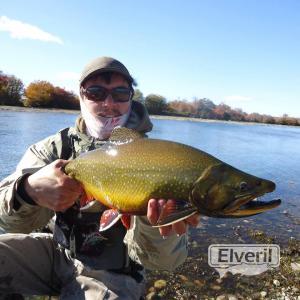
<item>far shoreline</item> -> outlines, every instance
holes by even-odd
[[[235,121],[227,120],[229,121],[224,120],[208,119],[197,118],[185,117],[176,116],[160,115],[150,115],[150,118],[155,119],[163,120],[186,121],[194,122],[211,123],[218,123],[246,125],[261,125],[270,126],[274,125],[279,126],[285,126],[300,127],[298,126],[292,125],[272,124],[268,123],[250,122],[243,122]],[[35,108],[31,107],[11,106],[1,106],[0,104],[0,111],[24,112],[31,112],[54,113],[78,114],[79,114],[81,110],[73,110],[53,108]]]

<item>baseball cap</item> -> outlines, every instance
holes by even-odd
[[[81,85],[90,77],[100,73],[109,72],[115,72],[120,74],[124,76],[131,84],[134,80],[125,66],[119,61],[113,58],[104,56],[102,57],[98,57],[93,60],[86,65],[83,70],[79,81]]]

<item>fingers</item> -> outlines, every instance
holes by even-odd
[[[166,201],[163,199],[155,200],[157,199],[150,199],[148,203],[147,216],[148,219],[151,225],[156,225],[160,215],[162,208]],[[159,231],[162,236],[166,236],[171,234],[172,230],[172,226],[165,226],[159,228]]]
[[[148,202],[147,217],[151,225],[156,225],[160,215],[163,207],[166,201],[163,199],[155,200],[157,199],[150,199]]]
[[[147,216],[147,217],[151,225],[155,225],[157,222],[159,216],[158,211],[158,203],[156,199],[151,199],[148,201]]]
[[[81,184],[76,180],[70,177],[64,173],[63,167],[70,161],[67,160],[59,159],[55,161],[52,163],[60,180],[60,184],[68,189],[68,192],[73,192],[78,194],[78,196],[83,193],[83,188]]]
[[[83,193],[83,189],[80,183],[74,179],[68,176],[63,172],[62,167],[66,165],[69,161],[59,159],[42,168],[34,174],[30,175],[24,183],[27,194],[40,206],[46,207],[55,211],[62,211],[72,206],[76,200],[80,198]]]
[[[60,182],[61,186],[63,186],[68,190],[66,191],[73,193],[71,192],[78,194],[78,195],[83,193],[83,188],[80,182],[77,181],[65,175],[61,179],[60,177]]]
[[[200,220],[200,216],[199,214],[195,214],[185,220],[185,222],[189,225],[193,227],[195,227],[199,224]]]
[[[184,221],[180,221],[176,223],[175,223],[172,225],[173,227],[174,232],[178,235],[182,235],[182,234],[186,233],[187,229],[187,225]]]
[[[166,237],[172,234],[173,232],[172,225],[168,225],[170,226],[164,226],[159,228],[159,230],[160,234],[164,237]]]
[[[61,169],[70,161],[62,159],[58,159],[53,162],[53,166],[56,168]]]
[[[196,227],[198,224],[200,220],[200,216],[199,214],[195,214],[182,221],[180,221],[168,226],[159,227],[159,231],[162,236],[166,237],[174,233],[178,235],[181,235],[186,233],[188,229],[188,226]],[[158,199],[150,199],[148,203],[147,217],[151,225],[156,225],[159,218],[164,205],[165,205],[166,201],[167,200],[162,199],[156,200]],[[174,201],[175,200],[169,199],[168,202],[170,201]]]

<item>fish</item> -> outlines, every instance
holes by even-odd
[[[232,218],[252,216],[272,209],[280,205],[281,199],[261,201],[257,199],[267,193],[273,192],[276,186],[274,182],[251,175],[236,168],[201,150],[182,143],[160,139],[146,138],[140,133],[134,130],[122,127],[114,128],[110,138],[104,146],[95,150],[87,152],[68,162],[64,168],[65,173],[81,183],[88,199],[96,199],[108,208],[102,215],[100,222],[100,231],[105,231],[121,218],[127,227],[126,216],[137,215],[146,215],[148,199],[174,199],[164,205],[155,227],[166,226],[185,219],[196,213],[210,217],[223,218]]]

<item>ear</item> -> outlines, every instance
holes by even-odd
[[[226,164],[222,163],[219,164],[210,166],[205,169],[201,175],[196,181],[193,186],[190,196],[190,200],[194,205],[200,209],[200,213],[202,211],[206,211],[204,204],[208,200],[207,197],[209,191],[212,186],[218,182],[219,182],[223,175],[226,169]]]
[[[80,88],[79,93],[80,91],[80,96],[82,99],[84,95],[83,94],[83,87],[81,84]]]

